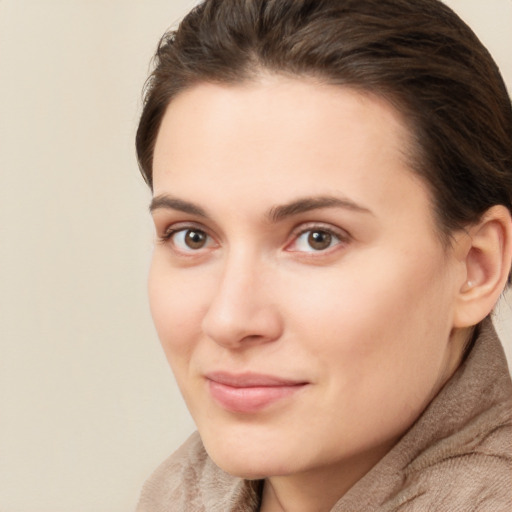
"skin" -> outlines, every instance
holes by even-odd
[[[455,326],[458,293],[468,277],[462,255],[440,243],[427,186],[411,172],[405,154],[409,148],[409,134],[399,115],[385,101],[344,88],[319,84],[310,80],[267,76],[255,82],[235,86],[200,84],[179,94],[168,107],[157,138],[154,155],[154,199],[152,212],[157,235],[149,281],[151,311],[163,348],[210,457],[227,472],[247,478],[265,478],[262,511],[326,511],[396,443],[457,368],[470,330]],[[305,383],[299,390],[253,413],[230,412],[213,398],[206,375],[214,371],[263,373]],[[191,230],[204,237],[199,245],[186,245]],[[311,245],[311,231],[328,243],[326,248]],[[282,207],[309,198],[294,207]]]

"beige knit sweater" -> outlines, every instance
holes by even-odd
[[[502,347],[490,322],[486,322],[468,357],[411,428],[387,455],[360,480],[337,503],[330,512],[512,512],[512,384]],[[251,482],[230,476],[218,468],[207,455],[197,432],[152,475],[145,485],[136,512],[257,512],[261,482]]]

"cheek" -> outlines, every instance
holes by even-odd
[[[151,314],[161,343],[170,364],[174,367],[177,362],[178,358],[188,358],[194,346],[200,335],[202,312],[205,308],[201,302],[205,294],[199,293],[194,280],[182,273],[171,270],[156,255],[151,266],[148,282],[148,291]]]
[[[328,422],[336,427],[332,437],[351,436],[355,439],[360,434],[360,443],[379,442],[385,438],[390,439],[406,429],[421,412],[432,397],[442,373],[444,352],[450,329],[449,297],[443,284],[440,266],[423,264],[421,272],[410,258],[402,259],[394,257],[387,260],[382,253],[379,259],[380,266],[369,265],[363,274],[347,266],[320,279],[318,274],[304,286],[289,296],[287,314],[295,319],[293,338],[305,355],[314,363],[319,385],[318,408],[329,411]]]
[[[360,387],[362,373],[366,374],[369,382],[381,378],[384,382],[389,376],[392,381],[397,371],[403,372],[412,371],[429,371],[438,364],[443,352],[443,344],[450,332],[451,306],[447,285],[447,276],[443,274],[443,261],[438,252],[417,250],[416,254],[374,251],[357,258],[357,266],[347,259],[339,268],[323,273],[318,272],[299,281],[302,285],[287,297],[287,314],[295,318],[294,337],[306,344],[309,350],[314,350],[323,365],[331,369],[335,366],[343,370],[343,377]]]

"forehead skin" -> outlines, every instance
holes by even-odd
[[[399,172],[406,172],[409,179],[423,183],[409,165],[413,145],[412,138],[402,118],[392,106],[381,98],[338,86],[320,84],[312,80],[297,79],[266,75],[257,82],[249,82],[236,86],[200,84],[182,92],[171,102],[164,117],[155,145],[153,174],[155,198],[163,191],[162,178],[173,179],[174,169],[193,174],[204,190],[209,190],[204,185],[215,179],[215,188],[220,185],[219,180],[230,184],[248,176],[261,181],[267,175],[271,176],[281,193],[284,185],[293,192],[293,180],[310,177],[313,188],[322,189],[319,178],[324,170],[330,173],[337,168],[342,174],[350,164],[352,177],[344,175],[346,189],[336,191],[348,196],[351,181],[366,180],[374,185],[376,180],[382,179],[382,187],[369,187],[384,190],[389,177],[377,168],[371,177],[358,174],[358,167],[363,169],[378,162],[383,168],[390,164]],[[349,125],[344,117],[332,115],[333,106],[345,111],[348,118],[358,118],[358,125]],[[351,150],[350,162],[344,162],[338,147],[350,144]],[[405,200],[396,182],[396,197],[389,196],[387,206],[393,208],[397,197]],[[293,169],[293,174],[286,175],[285,168]],[[375,190],[380,200],[384,199],[379,190]],[[312,133],[322,133],[321,137],[311,137]],[[276,132],[280,134],[279,143],[274,136]],[[254,110],[262,114],[254,117]],[[351,197],[355,202],[359,197]]]

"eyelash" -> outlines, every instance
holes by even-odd
[[[337,247],[341,244],[346,245],[350,240],[350,234],[344,230],[336,229],[329,225],[325,225],[321,223],[310,223],[305,225],[302,223],[299,228],[292,230],[292,241],[285,244],[285,250],[295,244],[304,234],[317,232],[326,234],[335,239],[335,243],[324,249],[315,250],[312,247],[310,251],[296,250],[289,250],[289,252],[302,254],[308,257],[312,257],[324,255],[329,252],[333,247]],[[202,233],[211,240],[215,239],[202,227],[192,224],[183,224],[178,226],[174,225],[167,228],[162,235],[158,237],[158,242],[165,245],[172,243],[172,239],[176,234],[184,232],[193,231]],[[203,247],[196,250],[192,248],[185,251],[175,248],[176,252],[185,255],[191,256],[200,252]]]

